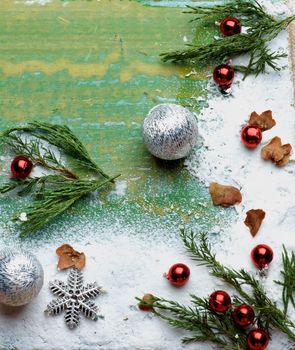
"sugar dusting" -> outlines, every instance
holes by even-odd
[[[178,228],[171,225],[164,227],[159,224],[151,236],[147,233],[146,222],[142,217],[141,225],[127,224],[115,219],[99,226],[93,221],[89,222],[82,214],[80,221],[73,221],[71,227],[59,227],[57,222],[56,230],[63,233],[53,241],[40,239],[38,247],[28,239],[17,243],[35,252],[45,269],[45,284],[38,298],[25,308],[13,310],[0,306],[0,345],[4,348],[16,347],[22,349],[52,349],[153,350],[174,350],[200,348],[204,350],[214,349],[210,344],[183,346],[180,341],[183,332],[170,328],[167,324],[150,314],[137,311],[135,297],[148,292],[189,303],[189,294],[196,293],[204,297],[217,288],[228,288],[220,282],[209,277],[205,267],[196,267],[188,257],[176,236]],[[280,290],[271,282],[279,276],[281,243],[285,243],[287,247],[295,249],[295,239],[292,234],[295,221],[294,187],[293,183],[295,166],[293,161],[283,169],[276,168],[272,163],[261,160],[258,149],[250,151],[245,149],[239,139],[239,132],[253,110],[260,112],[271,108],[278,125],[264,134],[263,144],[274,136],[280,136],[283,142],[294,144],[295,115],[292,103],[292,87],[289,70],[285,69],[279,73],[270,72],[258,78],[249,77],[244,81],[237,75],[232,96],[225,98],[218,93],[211,82],[208,86],[212,93],[208,107],[198,116],[201,144],[186,162],[188,170],[207,186],[212,181],[231,184],[240,187],[243,194],[243,203],[236,207],[236,215],[231,226],[217,227],[213,230],[218,240],[214,245],[220,260],[234,267],[244,267],[255,272],[249,261],[249,250],[257,243],[264,242],[272,246],[275,252],[275,258],[265,282],[271,297],[280,301]],[[74,332],[68,330],[64,324],[62,316],[46,317],[42,312],[52,297],[48,289],[48,282],[56,278],[64,280],[67,273],[56,270],[57,258],[54,251],[65,239],[77,249],[86,253],[85,282],[97,281],[108,292],[96,299],[104,317],[95,323],[82,318],[80,327]],[[162,275],[176,261],[187,263],[192,271],[190,282],[183,288],[179,289],[172,288]],[[253,239],[243,223],[245,212],[252,208],[262,208],[268,213],[257,237]],[[290,343],[285,337],[275,335],[268,349],[288,349]],[[126,181],[119,181],[110,196],[123,199],[128,189]],[[287,50],[287,34],[285,31],[274,42],[271,47]],[[282,5],[266,4],[274,14],[282,12]],[[90,205],[99,206],[99,201],[94,198]],[[4,245],[16,243],[7,238]]]

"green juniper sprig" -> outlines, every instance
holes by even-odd
[[[202,233],[198,236],[199,244],[196,244],[196,236],[193,232],[189,233],[182,229],[181,236],[184,244],[186,248],[191,255],[192,259],[196,261],[200,264],[209,267],[211,275],[222,280],[233,287],[243,299],[244,301],[255,309],[259,311],[259,325],[264,328],[269,329],[270,327],[278,329],[295,341],[295,325],[276,305],[269,297],[258,279],[244,269],[236,270],[223,265],[216,259],[216,255],[212,253],[212,249],[207,239],[206,234]],[[249,293],[249,288],[251,289],[252,293]]]
[[[37,177],[31,177],[24,179],[12,179],[7,183],[0,186],[0,193],[3,194],[16,189],[18,195],[22,196],[30,194],[34,196],[33,202],[21,211],[26,214],[26,219],[21,222],[22,233],[25,234],[38,230],[54,218],[68,209],[77,201],[84,196],[101,188],[109,183],[112,183],[120,175],[112,176],[108,175],[95,163],[82,143],[67,126],[54,125],[47,123],[33,122],[25,126],[12,128],[7,130],[0,135],[0,144],[4,147],[8,147],[14,154],[26,156],[32,160],[35,166],[40,166],[48,171],[52,173]],[[76,166],[74,170],[65,165],[63,161],[55,154],[59,152],[61,156],[63,155],[72,158],[72,162]],[[79,174],[78,170],[84,168],[90,172],[91,178],[84,178]],[[15,221],[21,217],[19,213],[14,216]],[[52,147],[56,148],[55,152]]]
[[[72,180],[59,176],[49,179],[49,178],[43,183],[39,190],[35,192],[37,200],[25,209],[27,220],[22,223],[23,234],[27,234],[31,232],[39,229],[51,220],[66,210],[82,197],[101,188],[108,183],[114,180],[117,176],[109,179],[99,180]],[[49,184],[53,186],[48,187]],[[17,219],[18,215],[14,218]]]
[[[207,266],[210,270],[211,275],[224,281],[236,290],[237,294],[233,299],[233,305],[247,304],[255,310],[256,314],[256,325],[261,328],[265,329],[269,334],[274,329],[279,330],[284,333],[295,342],[295,324],[276,305],[268,296],[261,283],[257,278],[243,269],[236,270],[226,266],[219,262],[214,254],[205,234],[201,234],[197,236],[192,232],[189,233],[181,229],[181,237],[186,248],[192,257],[198,264]],[[231,310],[224,314],[218,314],[211,310],[207,299],[201,298],[194,294],[191,297],[191,306],[182,305],[175,301],[157,297],[155,296],[149,301],[137,298],[142,304],[152,308],[154,313],[169,323],[173,327],[189,331],[192,334],[183,338],[183,342],[209,341],[215,344],[220,348],[234,350],[248,350],[246,340],[247,334],[246,330],[238,328],[234,323],[231,316]]]
[[[238,1],[227,2],[226,4],[206,7],[207,6],[192,6],[188,5],[187,7],[189,10],[183,12],[196,15],[196,19],[192,20],[193,21],[200,19],[204,21],[209,21],[213,23],[224,18],[231,16],[235,14],[239,14],[240,20],[243,20],[243,24],[248,27],[252,28],[256,26],[258,21],[276,21],[272,16],[268,14],[258,2],[254,0],[253,1],[237,0]]]
[[[69,178],[77,179],[79,177],[69,169],[64,166],[50,148],[46,148],[38,139],[24,139],[18,135],[11,133],[2,136],[0,140],[1,143],[7,146],[16,154],[25,156],[31,159],[35,164],[43,167],[57,172]]]
[[[164,298],[154,297],[150,302],[144,301],[140,298],[136,298],[141,304],[152,307],[154,313],[175,328],[186,330],[192,334],[182,338],[182,343],[201,342],[211,342],[215,344],[220,348],[226,349],[237,350],[247,349],[246,342],[246,334],[240,328],[236,327],[232,321],[231,313],[227,312],[226,314],[220,315],[210,310],[208,303],[205,299],[199,298],[195,295],[191,295],[191,300],[192,306],[186,306],[172,300],[168,300]]]
[[[110,178],[91,158],[87,150],[80,140],[76,136],[67,126],[63,125],[52,125],[52,124],[43,122],[43,123],[34,121],[36,122],[29,123],[28,126],[12,128],[3,133],[3,137],[8,136],[15,132],[25,132],[29,134],[45,141],[63,151],[74,159],[78,160],[81,166],[88,169],[96,172],[106,178]]]
[[[291,302],[292,305],[295,309],[295,302],[293,294],[295,291],[295,252],[294,254],[293,250],[289,256],[285,246],[283,246],[282,259],[283,265],[283,269],[281,273],[283,280],[281,281],[275,281],[275,282],[283,287],[282,294],[282,298],[284,306],[284,313],[287,314],[289,303]]]
[[[241,329],[235,326],[232,320],[231,312],[228,312],[222,315],[211,311],[207,299],[198,298],[196,295],[191,295],[191,300],[192,306],[184,306],[174,301],[170,301],[163,298],[159,298],[155,297],[153,303],[153,307],[155,314],[168,322],[173,327],[189,331],[193,334],[182,338],[182,343],[199,342],[211,342],[216,344],[221,348],[238,350],[247,349],[246,342],[246,333]]]
[[[192,306],[186,306],[174,301],[169,300],[162,298],[154,297],[152,306],[156,315],[168,322],[171,326],[191,332],[191,336],[186,336],[182,338],[182,343],[199,342],[211,342],[219,346],[219,348],[239,350],[243,349],[247,349],[246,344],[246,334],[240,329],[233,324],[230,312],[227,313],[221,316],[209,310],[208,311],[208,306],[204,306],[205,300],[196,298],[198,297],[192,295]]]
[[[256,0],[237,0],[225,4],[210,7],[198,6],[188,6],[189,10],[185,13],[196,14],[195,20],[199,20],[206,21],[206,26],[209,22],[213,24],[217,21],[220,21],[228,16],[234,16],[239,18],[243,26],[247,28],[248,32],[213,40],[207,44],[196,45],[190,44],[188,49],[160,54],[164,62],[167,61],[177,62],[186,60],[203,64],[226,61],[234,57],[245,54],[249,54],[250,58],[247,66],[239,65],[235,65],[235,70],[243,72],[245,77],[250,74],[258,75],[265,72],[267,65],[276,71],[281,69],[277,62],[281,58],[286,57],[286,53],[272,52],[266,45],[272,40],[295,19],[295,15],[282,19],[277,19],[268,14]]]

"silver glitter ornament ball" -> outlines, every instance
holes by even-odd
[[[38,294],[42,287],[44,278],[44,274],[43,269],[40,263],[34,255],[26,251],[10,249],[4,249],[0,251],[0,303],[11,306],[19,306],[27,304]]]
[[[151,109],[144,121],[142,133],[144,143],[151,154],[161,159],[168,160],[176,160],[187,156],[196,143],[198,132],[197,120],[194,114],[187,109],[179,105],[173,104],[160,104]]]

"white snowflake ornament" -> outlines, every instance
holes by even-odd
[[[71,330],[79,325],[81,311],[86,317],[96,321],[98,317],[98,308],[93,301],[89,300],[96,297],[102,293],[102,288],[98,286],[96,282],[83,286],[83,274],[78,270],[74,268],[70,272],[67,283],[57,280],[50,282],[49,286],[52,293],[58,296],[58,298],[53,300],[47,305],[47,309],[44,311],[49,315],[57,315],[64,311],[65,311],[65,323]]]

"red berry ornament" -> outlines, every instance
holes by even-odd
[[[190,270],[189,267],[184,264],[180,263],[177,263],[170,267],[170,268],[166,276],[170,283],[175,286],[182,286],[186,284],[188,282],[190,274]]]
[[[226,17],[220,24],[220,29],[221,33],[225,36],[230,36],[241,33],[241,25],[240,21],[236,18],[232,17]]]
[[[12,177],[15,178],[22,179],[26,178],[30,175],[33,168],[33,164],[31,160],[27,157],[23,156],[18,156],[12,161],[11,165],[11,169]]]
[[[254,264],[254,265],[260,269],[263,269],[267,267],[273,259],[273,250],[268,246],[264,244],[260,244],[253,248],[251,252],[251,257]]]
[[[260,329],[255,329],[251,331],[250,331],[247,337],[247,344],[250,350],[264,350],[267,348],[269,341],[269,336],[264,330]]]
[[[219,290],[212,293],[209,298],[209,303],[211,310],[213,310],[215,312],[224,313],[228,311],[231,307],[231,299],[229,295],[229,294],[224,291],[220,290]]]
[[[144,295],[142,299],[138,304],[139,309],[143,311],[152,311],[153,309],[153,305],[155,301],[154,296],[151,294],[148,293]]]
[[[226,64],[221,64],[215,68],[213,74],[213,78],[215,82],[219,87],[221,90],[225,90],[229,89],[233,81],[234,77],[234,68]]]
[[[241,139],[244,145],[249,148],[255,148],[261,142],[262,138],[262,133],[261,129],[257,126],[248,125],[242,129],[241,135]]]
[[[240,327],[244,328],[249,326],[254,323],[255,315],[254,310],[249,306],[245,304],[244,304],[237,306],[232,313],[232,317],[235,324],[239,327]]]

